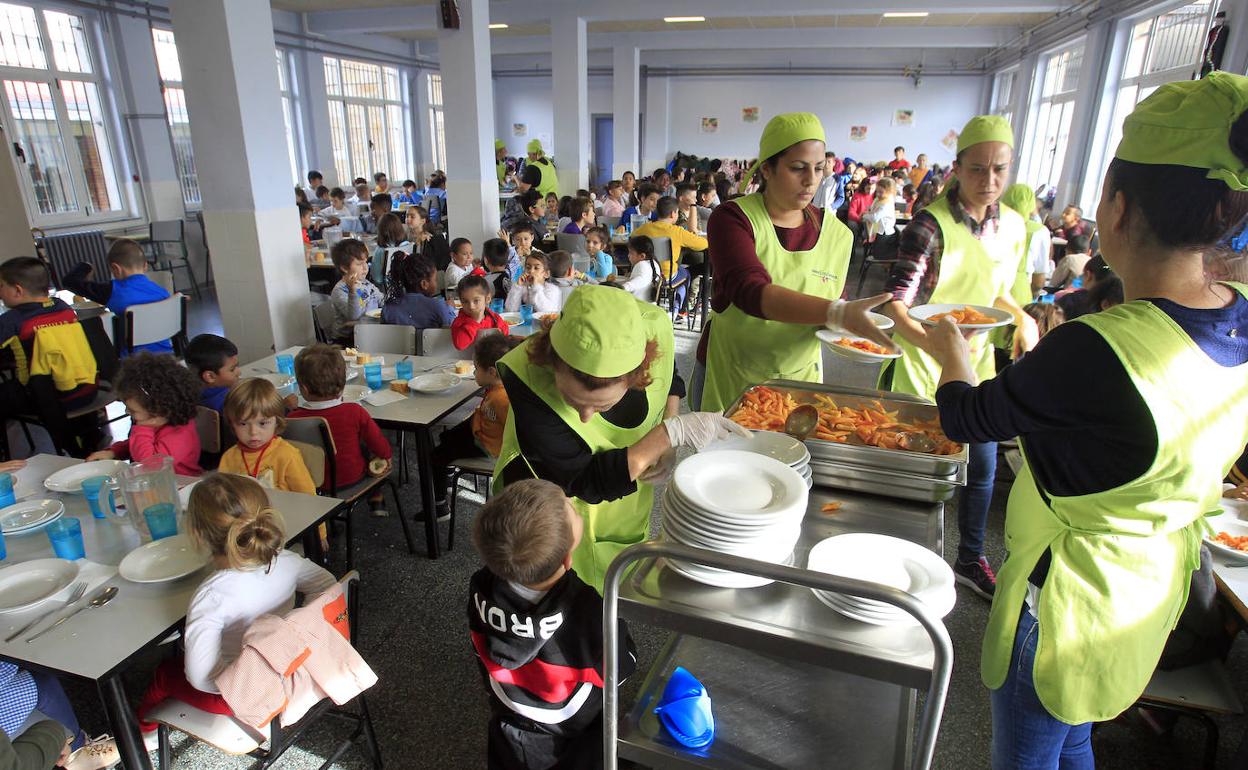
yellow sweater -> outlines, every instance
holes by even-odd
[[[244,452],[238,444],[234,445],[221,456],[219,471],[254,477],[263,486],[279,490],[315,495],[316,489],[302,456],[297,448],[280,437],[275,437],[266,449]]]
[[[706,238],[695,234],[686,229],[675,225],[667,221],[654,221],[637,228],[631,235],[636,236],[644,235],[651,238],[662,237],[670,237],[672,246],[671,251],[672,256],[670,261],[660,261],[660,267],[665,280],[669,280],[675,270],[675,266],[679,264],[682,247],[695,251],[705,251],[708,247],[708,242]]]

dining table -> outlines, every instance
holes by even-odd
[[[122,759],[122,766],[130,770],[151,770],[152,766],[121,676],[145,650],[168,640],[184,623],[191,597],[212,569],[207,564],[189,575],[161,582],[135,582],[122,577],[118,567],[129,553],[140,547],[140,534],[125,517],[111,516],[101,519],[93,517],[82,493],[50,492],[43,482],[53,474],[84,461],[47,453],[30,457],[25,467],[15,473],[16,493],[21,500],[57,500],[64,505],[63,517],[77,519],[81,525],[85,557],[69,564],[76,568],[77,580],[89,583],[84,597],[67,605],[71,588],[67,585],[31,606],[0,613],[0,640],[46,612],[50,615],[10,642],[0,641],[0,658],[24,668],[93,681],[105,710]],[[287,545],[306,537],[315,541],[315,528],[340,508],[341,500],[297,493],[267,490],[271,505],[280,512],[285,523]],[[48,534],[41,528],[3,536],[7,552],[0,564],[0,582],[4,581],[6,570],[37,559],[56,560]],[[98,608],[88,606],[89,600],[107,587],[117,587],[115,598]],[[77,609],[83,610],[30,643],[25,640]],[[193,483],[197,479],[177,476],[179,488]],[[185,533],[185,517],[179,517],[179,531]]]

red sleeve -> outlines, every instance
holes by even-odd
[[[501,316],[491,310],[486,310],[487,318],[492,324],[493,328],[499,329],[503,336],[508,336],[509,332],[509,326],[507,322],[501,318]]]
[[[723,312],[730,304],[753,316],[761,317],[761,298],[763,289],[771,283],[771,276],[758,259],[754,241],[753,228],[744,212],[735,203],[727,202],[714,209],[707,223],[707,237],[714,275],[712,305],[715,312]]]
[[[861,217],[868,207],[868,201],[867,196],[862,196],[855,193],[852,197],[848,208],[847,217],[849,221],[856,222],[861,222]]]
[[[378,425],[363,407],[359,407],[357,403],[358,414],[361,422],[359,432],[365,446],[373,456],[385,459],[391,459],[393,453],[391,445],[382,433]]]
[[[140,461],[156,454],[173,454],[158,440],[156,429],[144,426],[132,426],[128,438],[130,458],[135,461]]]
[[[457,350],[462,350],[468,347],[475,339],[480,327],[478,322],[460,312],[455,318],[451,326],[453,344]]]

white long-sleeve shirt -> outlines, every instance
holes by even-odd
[[[293,608],[296,591],[306,597],[315,597],[332,587],[336,581],[332,574],[310,561],[290,551],[282,551],[267,571],[263,568],[252,570],[219,570],[208,576],[195,592],[189,606],[185,627],[185,672],[188,682],[199,691],[219,693],[214,681],[218,673],[235,660],[240,653],[244,634],[253,621],[265,614],[284,614]]]
[[[515,283],[509,291],[505,304],[505,309],[509,312],[517,312],[522,305],[527,304],[532,305],[535,313],[561,312],[563,295],[559,286],[549,281],[541,284],[529,285]]]
[[[862,216],[862,222],[869,224],[869,234],[891,236],[896,232],[896,208],[892,198],[884,201],[876,200]]]
[[[622,288],[631,293],[639,299],[648,302],[654,301],[653,293],[654,281],[655,274],[652,260],[644,259],[633,265],[627,280],[622,284]]]
[[[457,290],[459,282],[462,278],[470,274],[474,269],[471,264],[466,267],[462,267],[456,264],[452,261],[445,269],[444,274],[444,286],[446,291]]]

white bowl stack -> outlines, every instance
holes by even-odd
[[[755,452],[727,449],[697,454],[679,463],[663,497],[662,533],[666,539],[691,546],[773,563],[787,563],[799,537],[808,502],[808,488],[799,472],[783,462]],[[670,559],[671,569],[693,580],[718,587],[744,588],[769,584],[771,580]]]
[[[810,551],[807,567],[811,570],[889,586],[911,594],[940,618],[951,612],[956,600],[954,575],[948,564],[934,552],[914,542],[894,537],[869,533],[851,533],[828,538],[815,545]],[[849,595],[812,589],[818,600],[839,613],[857,621],[875,625],[917,625],[918,621],[911,615],[891,604]]]
[[[701,452],[732,451],[747,451],[773,458],[796,470],[803,477],[807,490],[813,486],[813,471],[810,465],[811,455],[804,443],[786,434],[767,431],[751,431],[750,437],[733,436],[705,447]]]

